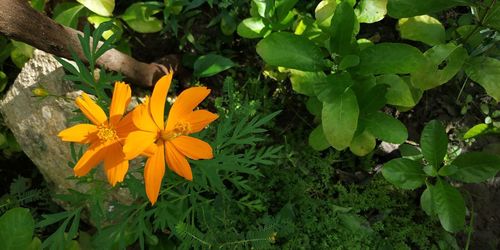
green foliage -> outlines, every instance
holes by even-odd
[[[219,55],[213,54],[209,54],[207,55],[201,56],[195,61],[194,66],[194,70],[193,75],[200,77],[207,77],[215,75],[236,65],[234,62],[227,58]]]
[[[465,221],[465,213],[466,209],[464,200],[459,190],[449,184],[446,177],[448,176],[456,180],[469,183],[479,183],[496,175],[500,169],[500,159],[498,156],[480,152],[475,152],[463,153],[450,162],[444,162],[448,147],[448,137],[440,122],[433,120],[426,125],[422,133],[420,143],[425,161],[424,163],[420,157],[415,157],[419,152],[407,153],[403,153],[404,157],[411,155],[411,157],[393,159],[384,165],[382,171],[384,178],[396,186],[405,189],[417,189],[425,183],[428,188],[421,194],[421,205],[423,210],[429,215],[437,215],[444,229],[450,232],[456,232],[463,229]],[[409,152],[408,148],[402,152]]]
[[[457,6],[463,6],[470,5],[470,0],[423,0],[419,1],[405,0],[388,0],[388,5],[387,7],[388,13],[391,17],[398,18],[411,17],[420,15],[424,14],[433,13],[448,9]]]
[[[35,223],[28,209],[24,208],[13,208],[3,214],[0,218],[0,248],[6,250],[29,249],[38,249],[29,245],[35,240],[33,239],[34,227]]]

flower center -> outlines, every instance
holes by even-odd
[[[190,133],[190,124],[185,122],[179,122],[177,123],[176,123],[173,129],[168,131],[164,130],[162,130],[159,134],[159,139],[163,140],[164,141],[169,141],[177,137],[182,135],[186,135]]]
[[[104,142],[117,139],[117,134],[115,130],[115,129],[103,126],[99,126],[97,134],[97,137],[103,142]]]

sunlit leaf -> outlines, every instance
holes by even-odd
[[[494,58],[481,56],[472,58],[466,63],[465,71],[469,78],[473,80],[483,87],[486,91],[487,94],[491,96],[498,102],[500,101],[500,60]]]
[[[115,6],[115,0],[77,0],[77,1],[93,12],[102,16],[111,16]]]
[[[402,38],[410,40],[419,41],[427,44],[433,46],[433,45],[442,44],[445,42],[445,29],[443,25],[436,19],[430,16],[426,15],[417,16],[408,18],[403,18],[398,21],[398,25],[400,33]]]
[[[207,55],[201,56],[195,61],[194,66],[194,75],[200,77],[207,77],[212,76],[230,68],[236,65],[234,62],[227,58],[219,55],[213,54],[209,54]]]

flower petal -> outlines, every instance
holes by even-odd
[[[144,177],[146,193],[148,198],[153,205],[157,200],[161,186],[163,177],[165,172],[165,166],[164,153],[163,146],[158,146],[156,151],[154,155],[147,160],[144,170]]]
[[[131,99],[131,89],[129,85],[122,82],[116,82],[115,84],[111,102],[110,109],[110,124],[117,124],[117,123],[123,115]]]
[[[89,143],[97,139],[96,135],[97,129],[98,131],[97,126],[96,126],[92,124],[80,124],[73,126],[62,131],[58,134],[58,138],[59,137],[64,141],[72,142],[85,143]]]
[[[123,152],[125,155],[126,159],[131,159],[136,157],[141,154],[149,147],[155,142],[157,134],[152,132],[144,131],[132,131],[127,137],[124,144],[123,148]]]
[[[138,128],[134,125],[133,120],[133,116],[132,112],[130,112],[126,115],[120,120],[118,122],[115,126],[116,131],[118,138],[123,139],[125,139],[131,131],[132,132],[138,130]]]
[[[185,90],[179,95],[174,103],[170,109],[166,127],[166,131],[172,130],[177,122],[184,116],[192,112],[194,108],[200,104],[209,94],[210,90],[205,87],[193,87]]]
[[[100,106],[97,105],[86,93],[82,93],[82,96],[76,98],[76,104],[82,112],[90,121],[96,125],[100,125],[106,122],[107,118],[105,113]]]
[[[188,180],[192,180],[192,172],[189,164],[185,157],[177,150],[170,140],[169,142],[166,142],[165,148],[166,160],[169,167],[171,169],[176,173],[181,176]]]
[[[155,85],[151,98],[150,105],[149,104],[151,114],[154,121],[159,128],[164,128],[164,113],[165,103],[167,95],[171,82],[173,75],[172,69],[168,74],[159,79]]]
[[[188,136],[180,136],[170,141],[179,152],[193,160],[204,159],[212,159],[213,155],[211,146],[206,142],[196,138]]]
[[[200,131],[206,127],[209,124],[218,118],[218,115],[210,112],[206,110],[197,110],[190,113],[184,117],[183,116],[182,121],[189,123],[190,127],[190,133],[195,133]]]
[[[95,143],[90,146],[77,163],[73,170],[76,176],[82,176],[86,175],[89,171],[98,165],[104,158],[107,152],[108,146],[111,144],[107,143]]]
[[[159,131],[160,129],[156,124],[151,116],[150,112],[149,111],[149,100],[150,99],[146,98],[143,104],[136,106],[132,112],[131,111],[132,115],[133,124],[138,128],[145,131]]]
[[[115,186],[117,182],[122,182],[128,170],[129,165],[128,160],[125,160],[125,156],[122,151],[122,147],[118,142],[109,146],[104,162],[105,172],[107,176],[109,183],[113,186]]]

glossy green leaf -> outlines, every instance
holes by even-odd
[[[376,141],[375,137],[365,130],[363,133],[361,133],[353,138],[349,147],[350,151],[354,154],[358,156],[364,156],[368,154],[373,151],[376,145]]]
[[[425,57],[428,59],[426,64],[411,74],[411,82],[416,87],[423,90],[427,90],[441,85],[449,81],[461,70],[464,63],[468,56],[467,51],[462,47],[450,43],[435,46],[424,53]]]
[[[321,78],[314,82],[313,86],[315,94],[320,101],[325,102],[330,102],[337,97],[341,95],[346,91],[346,89],[350,87],[353,83],[349,73],[345,72],[341,72],[343,73],[329,74],[325,79]]]
[[[427,215],[431,216],[436,214],[434,206],[432,199],[431,193],[430,189],[433,187],[428,187],[428,188],[424,190],[425,191],[421,194],[420,201],[421,207]]]
[[[454,165],[445,165],[439,169],[438,174],[441,176],[449,176],[454,174],[458,171],[458,167]]]
[[[438,176],[438,172],[437,172],[436,168],[431,165],[425,165],[423,168],[424,172],[429,176],[435,177]]]
[[[163,28],[163,21],[159,19],[152,15],[160,12],[162,7],[160,3],[152,2],[138,2],[131,5],[127,8],[121,18],[135,31],[142,33],[153,33],[161,31]]]
[[[331,25],[330,32],[331,32],[329,49],[331,53],[335,53],[339,55],[344,55],[355,54],[355,50],[354,43],[355,30],[354,26],[356,23],[354,11],[350,4],[343,0],[337,7],[334,14]]]
[[[357,16],[357,20],[361,23],[374,23],[379,21],[383,19],[387,12],[387,4],[388,0],[360,0],[355,10]]]
[[[34,221],[28,209],[24,208],[14,208],[4,213],[0,218],[0,249],[5,250],[12,250],[27,249],[32,241],[34,229]]]
[[[463,137],[465,139],[469,139],[478,136],[487,132],[489,128],[490,127],[486,124],[482,123],[483,124],[478,124],[474,126],[465,133]]]
[[[423,158],[423,156],[419,148],[413,145],[405,144],[403,144],[399,146],[399,150],[403,158],[405,158],[417,161]]]
[[[442,226],[446,231],[451,232],[457,232],[463,229],[465,222],[465,216],[466,210],[465,203],[461,194],[458,190],[446,182],[438,178],[437,184],[431,189],[431,194],[434,207]]]
[[[326,82],[326,75],[323,71],[316,72],[312,72],[296,70],[290,69],[290,81],[292,85],[292,88],[295,92],[309,96],[315,95],[314,90],[314,84],[320,82]]]
[[[416,48],[407,44],[397,43],[380,43],[365,49],[360,52],[360,63],[357,68],[358,74],[404,74],[414,72],[427,62],[423,54]]]
[[[359,113],[359,109],[355,94],[351,89],[347,89],[342,93],[329,102],[325,102],[323,105],[322,116],[322,124],[324,133],[327,140],[335,149],[342,150],[346,148],[350,145],[355,133],[357,126]]]
[[[500,60],[494,58],[481,56],[472,58],[467,62],[465,67],[465,71],[469,78],[473,80],[483,87],[486,91],[487,94],[491,96],[498,102],[500,101],[500,81],[497,79],[500,79]]]
[[[478,183],[486,180],[490,178],[495,176],[500,170],[500,157],[491,154],[480,152],[470,152],[459,155],[451,164],[457,167],[457,170],[451,177],[458,180],[469,183]]]
[[[265,25],[262,18],[258,17],[251,17],[243,20],[237,27],[237,33],[242,37],[251,39],[264,37],[270,30]]]
[[[102,16],[111,16],[115,6],[115,0],[77,0],[77,1],[93,12]]]
[[[123,30],[121,23],[121,22],[114,21],[112,18],[99,16],[97,15],[92,15],[87,18],[87,20],[96,28],[98,28],[101,24],[109,21],[113,21],[114,26],[110,29],[103,32],[102,37],[107,40],[108,39],[113,35],[115,35],[115,40],[120,40]]]
[[[401,158],[397,158],[385,163],[382,169],[382,173],[385,179],[394,185],[403,189],[415,189],[421,186],[425,183],[426,175],[423,171],[420,163],[407,159]]]
[[[385,74],[377,77],[377,84],[383,84],[389,86],[387,90],[387,94],[385,96],[387,100],[387,104],[403,107],[413,107],[417,104],[420,99],[419,91],[417,90],[401,77],[395,74]]]
[[[325,28],[329,28],[331,24],[331,21],[336,9],[337,5],[337,4],[336,0],[323,0],[316,6],[315,11],[315,17],[316,21],[320,27]]]
[[[448,138],[444,128],[440,122],[436,120],[432,120],[425,126],[422,132],[420,142],[421,148],[425,159],[436,168],[440,168],[441,163],[442,163],[447,152]]]
[[[482,23],[486,26],[490,27],[497,30],[498,31],[500,31],[500,2],[496,1],[490,8],[490,6],[493,0],[489,0],[484,2],[484,6],[488,6],[488,11],[486,15],[483,19]]]
[[[215,75],[236,65],[234,62],[227,58],[219,55],[213,54],[209,54],[198,57],[194,64],[194,70],[193,74],[198,77],[207,77]]]
[[[271,34],[259,42],[256,48],[257,52],[267,64],[305,71],[319,71],[324,70],[326,66],[323,60],[324,56],[320,48],[315,45],[312,41],[304,37],[295,35],[287,32],[277,32]]]
[[[2,92],[6,87],[8,82],[8,78],[6,74],[2,71],[0,71],[0,92]]]
[[[366,127],[366,130],[370,132],[375,137],[384,141],[397,144],[401,144],[405,142],[408,136],[407,130],[403,123],[391,116],[385,113],[381,112],[374,112],[362,118]]]
[[[445,43],[445,29],[439,20],[427,15],[422,15],[408,18],[403,18],[398,21],[398,25],[400,33],[402,38],[415,41],[419,41],[427,44],[432,46]]]
[[[22,68],[27,61],[31,58],[33,54],[34,48],[29,45],[22,42],[18,42],[12,40],[13,48],[10,55],[13,62],[18,68]]]
[[[326,139],[321,125],[320,125],[314,129],[310,134],[308,140],[309,144],[313,149],[317,151],[321,151],[326,149],[330,147],[330,145]]]
[[[358,65],[360,60],[358,55],[348,55],[344,57],[343,57],[338,67],[339,70],[344,70],[348,68],[354,67]]]
[[[396,18],[411,17],[420,15],[433,13],[448,9],[457,6],[465,6],[470,5],[470,1],[466,0],[409,0],[389,0],[387,8],[388,14],[392,17]]]
[[[54,14],[53,19],[60,24],[67,26],[67,27],[76,28],[76,27],[78,23],[78,18],[82,15],[85,8],[84,6],[76,3],[63,3],[58,5],[54,11]]]

